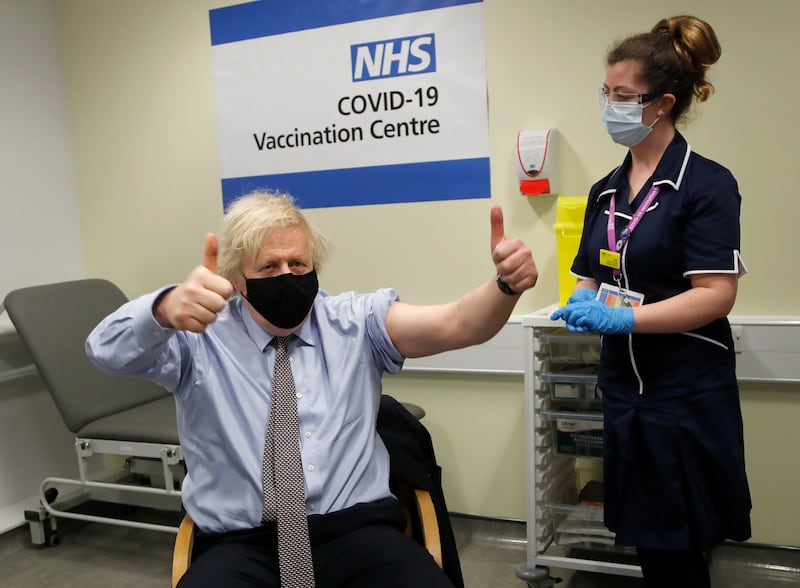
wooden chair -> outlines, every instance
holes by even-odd
[[[418,488],[413,489],[409,486],[402,485],[397,492],[406,517],[406,535],[417,538],[420,543],[425,546],[438,565],[442,568],[442,549],[438,523],[434,504],[429,492]],[[172,587],[175,588],[191,563],[195,534],[195,524],[187,513],[181,522],[174,545],[172,567]]]
[[[406,518],[406,534],[425,547],[457,588],[463,588],[464,584],[453,531],[441,484],[441,469],[436,460],[430,435],[420,420],[422,412],[411,412],[419,407],[404,405],[385,393],[381,398],[377,422],[377,430],[389,452],[390,462],[390,488],[401,504]],[[172,587],[176,586],[190,564],[195,532],[193,521],[187,514],[181,523],[175,543],[173,556]]]

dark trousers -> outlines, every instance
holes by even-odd
[[[661,550],[637,548],[637,554],[643,573],[646,588],[710,588],[710,578],[707,561],[704,554],[701,550]]]
[[[357,505],[339,512],[308,517],[316,588],[452,588],[452,584],[427,551],[412,539],[404,535],[405,520],[397,500],[387,499],[374,503]],[[243,588],[247,587],[276,588],[280,586],[277,556],[277,536],[274,522],[255,529],[216,534],[199,534],[195,541],[193,562],[179,584],[179,588]]]

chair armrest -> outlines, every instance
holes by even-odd
[[[425,546],[439,566],[442,567],[442,556],[441,543],[438,522],[434,505],[430,494],[428,491],[420,489],[414,489],[415,499],[419,516]]]
[[[172,588],[176,588],[177,584],[188,569],[190,563],[192,558],[192,552],[195,535],[195,524],[187,513],[183,518],[179,527],[175,542],[173,553],[172,572]]]

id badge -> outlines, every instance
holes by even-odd
[[[614,269],[619,269],[620,267],[621,257],[619,253],[611,251],[607,249],[600,249],[599,254],[599,260],[601,265]]]
[[[620,288],[614,285],[606,283],[602,283],[596,296],[597,300],[608,306],[616,308],[625,307],[633,307],[640,306],[643,302],[644,294],[630,290]]]

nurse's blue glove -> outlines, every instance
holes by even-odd
[[[567,325],[570,330],[575,330],[574,326],[570,327],[568,319],[572,309],[573,309],[572,305],[575,303],[591,301],[595,299],[597,292],[590,288],[582,288],[572,293],[572,294],[568,299],[565,307],[562,307],[556,311],[551,316],[551,320],[564,319],[569,324]],[[579,333],[583,331],[575,331]]]
[[[572,303],[558,309],[551,316],[552,320],[564,319],[567,324],[567,328],[571,331],[580,333],[589,331],[601,334],[625,334],[632,333],[635,325],[634,313],[632,307],[622,307],[616,308],[608,306],[599,301],[592,300],[590,301]]]
[[[567,303],[568,304],[576,302],[583,302],[592,300],[596,299],[597,291],[590,288],[583,288],[576,291],[568,298]]]

